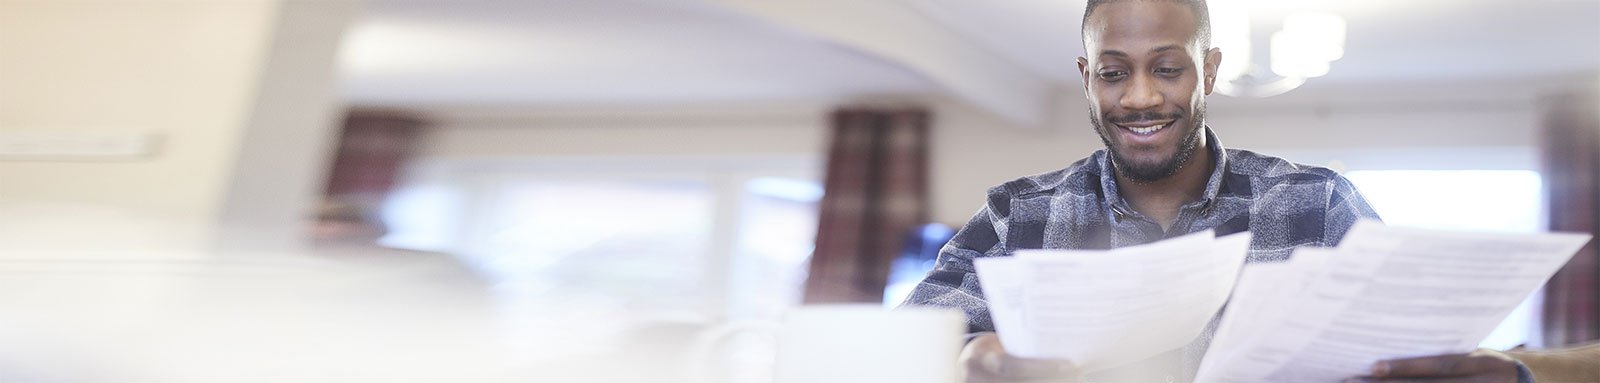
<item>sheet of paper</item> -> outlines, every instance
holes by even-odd
[[[1296,251],[1289,262],[1279,263],[1259,263],[1245,266],[1234,288],[1234,292],[1224,310],[1224,320],[1219,324],[1201,368],[1206,369],[1222,361],[1231,359],[1242,344],[1250,343],[1260,336],[1261,323],[1278,323],[1292,312],[1295,300],[1325,268],[1326,261],[1336,253],[1331,249],[1310,248]]]
[[[1245,258],[1250,240],[1248,233],[1213,239],[1208,231],[1151,244],[1106,251],[1022,251],[1012,257],[978,259],[976,267],[999,334],[1009,353],[1026,357],[1071,360],[1091,371],[1136,361],[1184,346],[1198,336],[1227,298]]]
[[[1311,259],[1324,258],[1320,273],[1291,259],[1290,266],[1249,271],[1235,292],[1232,304],[1254,310],[1275,306],[1282,315],[1260,315],[1273,310],[1225,314],[1218,334],[1196,380],[1202,382],[1336,382],[1366,373],[1374,362],[1386,359],[1470,351],[1528,295],[1535,290],[1590,239],[1587,235],[1474,233],[1390,227],[1374,222],[1360,222],[1334,253],[1310,249]],[[1314,276],[1289,299],[1274,284],[1297,276]],[[1282,272],[1291,275],[1260,277],[1256,274]]]
[[[1026,333],[1028,327],[1023,314],[1023,292],[1028,265],[1016,257],[992,257],[979,260],[974,264],[979,276],[979,281],[991,313],[991,319],[998,334]],[[1003,338],[1002,343],[1009,349],[1033,349],[1037,348],[1032,337],[1014,337]]]

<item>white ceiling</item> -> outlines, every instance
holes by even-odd
[[[1500,80],[1591,72],[1600,69],[1600,0],[1210,0],[1213,5],[1226,1],[1244,2],[1251,9],[1256,62],[1266,62],[1265,47],[1271,32],[1280,28],[1282,18],[1297,10],[1325,11],[1346,17],[1349,25],[1345,58],[1335,62],[1331,74],[1313,81],[1322,83],[1407,82],[1430,82],[1456,80]],[[1077,82],[1075,59],[1083,55],[1079,31],[1085,0],[1025,0],[1001,1],[941,0],[905,0],[927,15],[992,48],[998,53],[1039,73],[1063,81]]]
[[[374,0],[353,28],[342,55],[347,97],[357,104],[611,104],[837,100],[864,96],[939,92],[940,86],[904,66],[694,0],[487,1]],[[1339,13],[1349,20],[1347,55],[1333,64],[1332,73],[1306,87],[1377,84],[1396,85],[1483,81],[1496,83],[1590,73],[1600,69],[1600,0],[1243,0],[1250,2],[1259,47],[1282,16],[1297,8]],[[1084,0],[900,0],[916,11],[1029,71],[1067,86],[1077,83],[1073,60],[1082,54],[1078,32]]]
[[[862,95],[932,92],[931,82],[905,69],[826,42],[766,25],[757,20],[694,1],[608,0],[507,0],[501,1],[373,0],[347,36],[341,57],[346,97],[358,104],[620,104],[834,100]]]

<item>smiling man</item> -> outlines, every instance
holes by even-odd
[[[1212,91],[1223,52],[1210,46],[1208,11],[1203,0],[1089,0],[1084,19],[1083,44],[1088,56],[1077,60],[1090,106],[1089,122],[1106,147],[1057,171],[1021,178],[989,189],[986,206],[942,249],[935,268],[916,289],[905,304],[954,307],[965,311],[972,337],[962,355],[968,382],[1055,381],[1077,377],[1069,361],[1030,360],[1008,356],[997,339],[972,263],[975,258],[1007,256],[1020,249],[1105,249],[1142,244],[1210,229],[1220,236],[1245,231],[1253,233],[1249,262],[1283,261],[1299,246],[1334,246],[1358,219],[1378,217],[1349,181],[1332,171],[1243,150],[1225,149],[1206,121],[1206,98]],[[1380,364],[1371,378],[1429,378],[1448,374],[1463,381],[1517,381],[1519,366],[1502,355],[1460,355]],[[1211,328],[1185,348],[1126,368],[1089,375],[1092,381],[1191,381],[1215,328]],[[1473,369],[1439,370],[1468,365]]]

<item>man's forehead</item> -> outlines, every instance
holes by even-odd
[[[1127,0],[1103,4],[1093,11],[1084,28],[1084,45],[1090,55],[1095,56],[1109,50],[1132,54],[1142,54],[1150,50],[1175,45],[1188,48],[1196,42],[1197,28],[1195,15],[1187,5],[1166,1]]]

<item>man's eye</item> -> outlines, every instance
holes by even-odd
[[[1104,71],[1099,73],[1099,77],[1103,80],[1108,81],[1116,81],[1123,78],[1128,74],[1124,71]]]
[[[1157,68],[1155,71],[1157,74],[1170,76],[1174,76],[1182,73],[1182,68]]]

